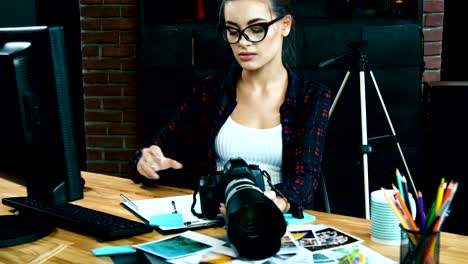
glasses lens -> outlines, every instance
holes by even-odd
[[[251,42],[258,42],[264,39],[264,38],[266,34],[266,28],[261,25],[252,25],[244,30],[245,34]]]
[[[230,27],[226,27],[224,31],[223,32],[223,36],[224,40],[230,43],[236,43],[239,39],[240,34],[240,30],[239,30],[235,28]]]

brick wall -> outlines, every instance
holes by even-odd
[[[444,8],[444,0],[423,0],[423,23],[424,45],[424,58],[426,70],[423,76],[423,81],[440,81],[442,49],[443,30]]]
[[[85,106],[85,121],[87,152],[87,171],[124,176],[127,170],[127,163],[131,152],[142,140],[143,128],[141,95],[143,90],[140,80],[140,67],[138,59],[139,32],[138,19],[139,11],[138,0],[80,0],[82,40],[84,98]],[[423,25],[424,43],[426,70],[422,80],[429,81],[440,80],[444,0],[424,0]]]
[[[139,83],[139,64],[137,56],[139,35],[138,26],[138,0],[80,0],[83,65],[83,78],[85,113],[85,122],[87,153],[87,171],[118,175],[124,175],[127,170],[127,163],[130,153],[138,145],[136,137],[142,130],[141,119],[138,109],[139,96],[142,92]]]

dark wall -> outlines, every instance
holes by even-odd
[[[2,0],[0,3],[0,27],[28,26],[45,25],[55,26],[64,26],[65,41],[70,74],[69,78],[72,90],[73,106],[78,130],[81,131],[78,138],[81,149],[81,161],[82,169],[86,170],[86,145],[84,137],[83,98],[81,51],[80,17],[79,8],[79,1],[41,0],[26,0],[10,1]]]
[[[16,0],[18,1],[0,0],[0,27],[7,27],[22,26],[33,25],[37,22],[36,9],[36,0]]]
[[[442,66],[441,73],[441,80],[448,81],[464,81],[468,80],[467,71],[468,73],[468,53],[466,49],[466,43],[464,40],[464,33],[466,30],[466,23],[465,18],[466,14],[466,10],[468,10],[468,2],[455,0],[444,0],[445,9],[444,16],[443,48]]]
[[[466,223],[466,214],[464,210],[465,203],[468,199],[467,186],[468,182],[465,176],[465,169],[466,155],[464,155],[465,150],[468,149],[468,132],[464,120],[466,120],[466,99],[468,96],[468,81],[459,82],[453,81],[443,82],[432,82],[425,85],[425,102],[424,107],[426,115],[424,126],[424,165],[425,184],[422,189],[425,199],[426,206],[430,206],[436,195],[438,187],[442,177],[447,182],[453,179],[459,182],[458,188],[456,194],[452,203],[450,213],[442,228],[445,231],[468,235],[468,229]]]

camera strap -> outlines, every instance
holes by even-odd
[[[205,218],[203,214],[196,212],[195,208],[197,200],[196,197],[198,193],[198,188],[199,187],[195,188],[193,195],[193,199],[191,207],[191,210],[192,214],[199,218]]]

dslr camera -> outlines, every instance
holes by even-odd
[[[220,203],[225,203],[226,207],[230,200],[238,191],[243,190],[250,189],[261,192],[265,192],[263,174],[258,165],[254,164],[247,164],[242,158],[234,158],[236,159],[231,159],[225,164],[223,172],[221,171],[201,177],[199,181],[199,186],[200,204],[203,216],[209,219],[215,219],[219,213],[219,207]]]
[[[224,203],[226,208],[225,223],[229,242],[240,258],[258,260],[267,258],[272,256],[279,251],[281,244],[281,238],[285,234],[287,225],[285,220],[283,214],[273,201],[264,195],[264,172],[256,164],[247,164],[242,158],[235,158],[229,160],[224,166],[223,170],[200,178],[198,189],[200,200],[200,205],[202,212],[202,216],[211,219],[215,219],[219,213],[219,207],[220,203]],[[269,186],[273,187],[267,176]]]

